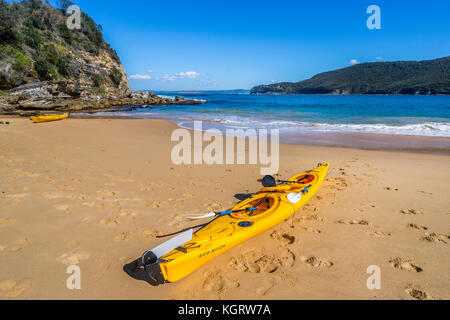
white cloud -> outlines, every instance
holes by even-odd
[[[176,74],[179,78],[189,78],[194,79],[200,76],[200,74],[196,72],[192,71],[188,71],[190,72],[183,72]]]
[[[168,75],[168,74],[158,80],[165,81],[173,81],[179,79],[184,79],[188,78],[191,79],[195,79],[199,77],[200,75],[200,74],[194,71],[190,71],[186,72],[180,72],[172,75]]]
[[[351,59],[353,60],[350,60],[349,64],[354,65],[361,63],[356,59]]]
[[[148,80],[152,79],[152,77],[148,75],[147,75],[133,74],[135,75],[130,75],[129,77],[130,79],[139,80]]]
[[[273,83],[277,82],[275,80],[271,80],[272,84]]]
[[[381,60],[382,61],[387,60],[385,58],[381,57],[376,57],[376,60]]]
[[[150,69],[149,68],[148,73],[153,73],[153,71],[154,70]]]

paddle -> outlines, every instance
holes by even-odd
[[[254,208],[250,208],[237,210],[233,210],[220,212],[213,212],[202,215],[189,215],[184,217],[184,219],[188,221],[205,219],[207,218],[211,218],[217,216],[221,216],[233,214],[243,212],[255,211],[259,209],[256,207]]]
[[[304,189],[297,193],[292,193],[287,195],[287,199],[292,203],[295,204],[301,201],[302,197],[302,195],[307,194],[312,186],[311,184]]]
[[[192,240],[193,236],[193,229],[189,229],[189,230],[181,234],[162,244],[153,249],[149,250],[142,255],[142,261],[143,265],[146,265],[154,263],[159,259],[168,253],[178,248],[184,244]]]

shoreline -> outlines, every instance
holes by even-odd
[[[329,133],[324,132],[319,133],[299,134],[282,134],[280,137],[280,144],[285,144],[303,146],[318,146],[340,148],[346,148],[364,150],[371,150],[418,153],[450,155],[450,137],[410,135],[355,132]],[[187,128],[180,126],[169,118],[135,118],[124,116],[107,116],[77,115],[71,117],[75,119],[112,119],[149,120],[165,120],[183,129],[192,130],[191,128]],[[203,120],[203,122],[214,122],[209,120]],[[203,132],[208,131],[204,127]],[[190,119],[194,121],[197,119]]]
[[[450,139],[449,137],[411,135],[350,132],[332,133],[322,132],[321,133],[297,134],[284,134],[280,136],[280,144],[303,146],[311,146],[352,149],[360,150],[398,152],[424,154],[450,155]],[[124,120],[141,121],[149,120],[166,121],[180,128],[192,131],[194,130],[180,126],[168,118],[136,118],[124,116],[103,116],[87,115],[88,113],[71,116],[71,119],[98,120],[104,119],[109,120]],[[15,115],[0,115],[0,122],[2,117],[8,119],[21,119],[25,118]],[[207,129],[202,130],[203,134]]]

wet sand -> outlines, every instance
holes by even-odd
[[[449,155],[314,146],[280,145],[280,176],[286,178],[315,166],[318,162],[330,161],[331,168],[326,181],[314,199],[290,220],[222,255],[180,282],[157,287],[131,279],[122,270],[123,265],[161,242],[155,236],[191,226],[181,220],[183,215],[230,208],[238,201],[234,195],[259,191],[260,166],[255,165],[201,166],[172,164],[170,136],[177,126],[163,120],[79,119],[36,125],[25,119],[10,118],[11,125],[0,125],[0,299],[450,299],[450,210],[449,186],[450,164]],[[82,273],[81,290],[68,290],[66,268],[78,264]],[[367,268],[373,265],[380,266],[382,290],[369,290],[366,285],[368,277]]]
[[[450,155],[450,138],[444,137],[419,136],[411,135],[395,135],[366,133],[322,133],[318,134],[299,134],[282,136],[280,140],[283,143],[299,145],[305,145],[328,146],[336,147],[355,148],[367,150],[382,150],[399,151],[421,153],[432,153]]]

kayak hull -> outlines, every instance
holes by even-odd
[[[33,116],[29,118],[35,123],[39,123],[57,121],[62,120],[68,118],[69,118],[69,114],[66,114],[62,115],[58,115],[40,116]]]
[[[213,259],[252,238],[276,226],[293,215],[308,202],[316,193],[322,184],[328,171],[329,164],[325,163],[310,171],[295,176],[289,180],[293,182],[302,179],[302,183],[294,183],[277,187],[270,190],[263,189],[253,197],[237,204],[232,210],[250,208],[254,206],[263,207],[260,212],[240,213],[219,217],[205,227],[196,232],[193,236],[192,240],[162,257],[152,268],[157,271],[160,284],[167,282],[177,282],[190,274]],[[299,202],[295,203],[290,202],[287,197],[291,193],[298,193],[306,188],[307,192],[301,196]]]

